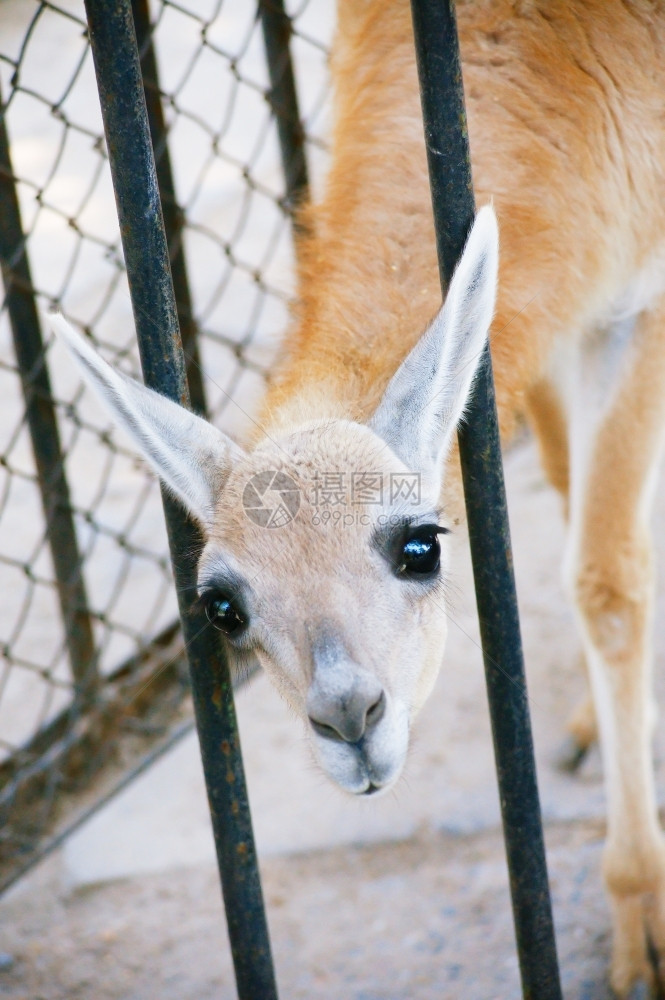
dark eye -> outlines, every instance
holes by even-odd
[[[408,538],[404,541],[398,568],[399,573],[412,575],[432,575],[439,569],[440,561],[440,546],[437,534],[441,531],[437,526],[424,525],[409,530]]]
[[[214,594],[207,598],[204,606],[206,615],[210,623],[216,628],[228,636],[236,635],[247,625],[247,618],[231,598],[222,594]]]

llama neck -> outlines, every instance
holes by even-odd
[[[387,383],[440,305],[440,288],[436,268],[414,260],[395,240],[385,237],[378,249],[376,229],[368,225],[363,245],[374,248],[375,256],[369,258],[354,244],[360,227],[351,225],[354,234],[338,234],[337,246],[343,245],[338,258],[322,262],[318,281],[303,288],[298,319],[287,340],[286,355],[267,393],[265,411],[278,423],[290,422],[294,419],[343,416],[355,420],[364,420],[375,408]]]
[[[404,44],[404,30],[410,30],[409,21],[391,26],[392,34],[358,60],[359,25],[338,40],[335,68],[336,102],[332,145],[334,153],[323,202],[303,213],[307,235],[299,247],[297,318],[286,340],[284,359],[273,377],[265,399],[263,422],[270,431],[320,417],[344,417],[362,421],[373,411],[389,379],[439,307],[441,301],[415,64],[409,46]]]

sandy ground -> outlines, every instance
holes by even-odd
[[[346,799],[325,783],[312,767],[298,726],[261,677],[239,694],[238,707],[278,977],[282,998],[405,1000],[466,997],[490,1000],[519,996],[518,981],[481,666],[473,618],[473,601],[462,531],[457,540],[456,598],[447,661],[432,698],[423,711],[406,774],[395,794],[366,804]],[[6,897],[0,908],[0,949],[12,958],[0,974],[0,996],[49,1000],[130,998],[233,997],[233,983],[194,740],[180,746]],[[597,752],[592,753],[575,777],[557,771],[555,759],[568,711],[583,690],[572,618],[560,592],[559,565],[563,534],[557,499],[541,480],[532,443],[525,440],[508,455],[507,473],[532,708],[565,997],[607,998],[606,969],[609,946],[609,920],[600,884],[600,855],[604,825],[603,791]],[[657,781],[663,792],[663,729],[657,733]],[[656,639],[657,659],[662,662],[665,634],[659,624]],[[662,623],[665,595],[661,591],[655,620]],[[664,497],[656,511],[656,525],[663,523]],[[656,531],[662,560],[663,533]]]
[[[344,848],[263,862],[264,891],[269,910],[280,997],[296,1000],[430,1000],[436,998],[490,1000],[520,995],[501,839],[496,832],[461,837],[423,832],[404,843]],[[15,967],[0,974],[0,996],[30,1000],[128,1000],[132,998],[231,1000],[235,996],[229,957],[221,927],[219,893],[214,870],[206,866],[96,886],[68,895],[59,891],[56,858],[35,877],[32,890],[7,908],[13,926],[4,935],[4,946],[15,949]],[[609,947],[606,918],[598,885],[599,831],[586,825],[550,829],[549,841],[558,935],[567,997],[605,998],[604,969]]]

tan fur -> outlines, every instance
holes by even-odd
[[[476,198],[480,205],[492,199],[500,222],[501,244],[499,294],[491,342],[502,431],[510,434],[516,414],[527,409],[539,438],[545,469],[570,510],[571,538],[567,571],[591,667],[609,785],[609,836],[604,868],[616,930],[611,983],[622,997],[640,977],[652,981],[644,947],[647,927],[659,948],[665,948],[665,851],[657,820],[649,751],[650,630],[653,583],[647,515],[647,485],[660,450],[665,416],[665,269],[661,264],[665,242],[665,60],[665,10],[658,3],[605,0],[483,0],[457,4]],[[288,340],[285,358],[269,388],[261,421],[269,434],[281,433],[313,417],[367,419],[396,368],[439,305],[439,290],[409,8],[407,2],[342,1],[334,60],[335,106],[332,164],[323,202],[306,211],[307,238],[301,247],[298,315]],[[570,387],[556,362],[560,344],[574,346],[624,313],[639,315],[630,365],[613,380],[607,411],[598,418],[584,463],[571,471],[568,440],[575,431]],[[594,714],[588,704],[573,721],[591,738]]]

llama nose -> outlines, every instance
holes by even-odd
[[[310,722],[315,731],[326,738],[355,743],[361,739],[367,731],[378,723],[385,712],[386,698],[379,681],[366,673],[354,677],[352,682],[341,687],[324,685],[314,680],[307,697],[307,710]]]

